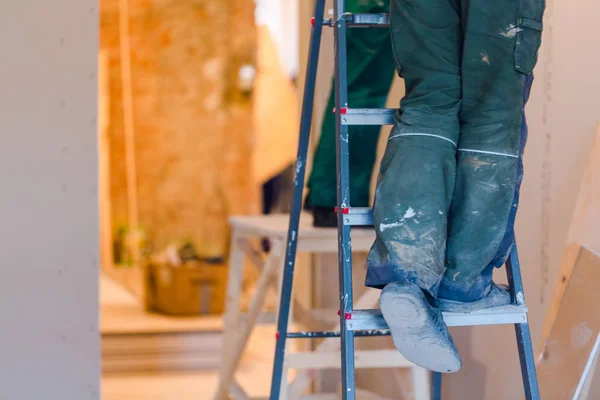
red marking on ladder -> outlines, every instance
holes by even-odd
[[[352,314],[350,313],[345,313],[344,317],[345,317],[346,320],[348,320],[352,319]]]
[[[278,332],[276,332],[275,336],[277,341],[278,339],[279,341],[280,335],[280,333]]]
[[[314,28],[315,24],[315,17],[312,17],[311,20],[311,24]]]
[[[349,214],[349,208],[342,208],[342,213],[345,214]],[[338,213],[338,208],[336,205],[334,208],[334,212]]]
[[[346,114],[347,113],[347,109],[348,108],[344,107],[340,109],[340,113],[342,114]]]

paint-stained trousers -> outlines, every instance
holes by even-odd
[[[377,238],[368,256],[367,286],[382,287],[387,283],[407,281],[415,283],[432,296],[471,302],[486,295],[491,285],[493,268],[503,265],[514,242],[513,227],[522,175],[522,157],[527,131],[524,112],[541,37],[544,0],[391,0],[391,32],[396,66],[406,85],[406,96],[402,99],[380,168],[374,207],[374,220]]]

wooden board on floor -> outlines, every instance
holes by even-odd
[[[575,262],[571,269],[571,276],[567,283],[550,333],[537,365],[540,388],[542,398],[571,399],[600,399],[600,392],[590,393],[588,397],[573,397],[578,385],[586,380],[582,377],[591,354],[593,362],[594,349],[600,332],[600,291],[597,286],[600,281],[600,254],[584,247],[579,247]],[[595,374],[590,369],[589,378]]]

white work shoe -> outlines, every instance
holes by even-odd
[[[430,305],[421,289],[416,285],[409,283],[392,283],[385,286],[380,297],[380,306],[384,317],[391,331],[393,342],[400,353],[408,360],[421,367],[437,372],[448,373],[457,372],[461,367],[461,360],[444,320],[440,311]]]

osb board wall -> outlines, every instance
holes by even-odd
[[[254,24],[252,0],[129,0],[132,87],[139,218],[139,224],[154,247],[159,249],[173,241],[187,238],[192,239],[202,257],[221,257],[227,254],[228,238],[227,215],[255,212],[258,204],[258,190],[252,179],[252,96],[242,93],[237,86],[237,74],[241,65],[254,65],[256,56],[256,33]],[[105,51],[108,61],[110,136],[110,175],[113,230],[128,222],[121,69],[118,15],[118,0],[102,0],[101,5],[101,48]]]

